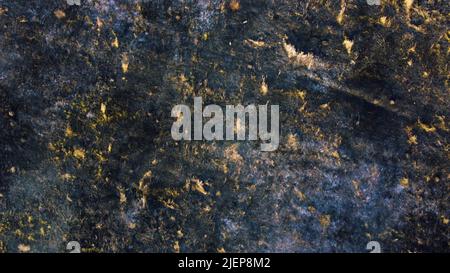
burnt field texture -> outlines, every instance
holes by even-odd
[[[450,127],[449,122],[449,2],[436,0],[373,1],[341,0],[269,0],[265,1],[223,0],[104,0],[58,1],[0,0],[0,252],[65,252],[68,241],[79,241],[82,252],[365,252],[368,241],[379,241],[383,252],[449,252]],[[263,152],[258,141],[174,141],[171,136],[171,108],[178,104],[193,105],[193,97],[202,97],[205,105],[280,105],[280,145],[275,152]]]

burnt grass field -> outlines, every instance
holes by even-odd
[[[275,1],[213,0],[186,1],[130,0],[81,0],[80,5],[59,1],[0,0],[0,252],[66,252],[67,241],[79,241],[83,252],[365,252],[368,241],[379,241],[383,252],[449,252],[450,109],[449,90],[449,5],[447,1],[429,0],[381,1],[381,5],[368,5],[366,1],[346,0]],[[275,152],[261,152],[259,141],[174,141],[169,133],[172,125],[171,108],[177,104],[192,105],[194,96],[201,96],[205,104],[274,104],[280,107],[280,146]]]

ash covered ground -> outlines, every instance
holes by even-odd
[[[383,252],[449,252],[449,246],[449,71],[449,6],[447,1],[381,1],[381,5],[368,5],[366,1],[347,0],[335,1],[236,1],[215,0],[183,1],[81,0],[80,5],[69,5],[67,1],[0,0],[0,252],[65,252],[67,241],[79,241],[83,252],[365,252],[367,242],[379,241]],[[202,96],[205,104],[276,104],[280,106],[281,143],[277,152],[261,152],[259,143],[254,141],[176,142],[170,136],[172,106],[182,103],[192,105],[194,96]]]

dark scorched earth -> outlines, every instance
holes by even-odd
[[[79,241],[83,252],[365,252],[368,241],[379,241],[383,252],[449,252],[449,108],[449,1],[381,1],[381,5],[368,5],[366,1],[347,0],[335,1],[230,1],[220,0],[178,1],[82,0],[80,5],[69,5],[67,1],[0,0],[0,252],[65,252],[67,241]],[[280,106],[281,141],[277,152],[261,152],[258,141],[173,141],[170,134],[172,106],[183,103],[192,106],[194,96],[202,96],[205,104],[276,104]]]

